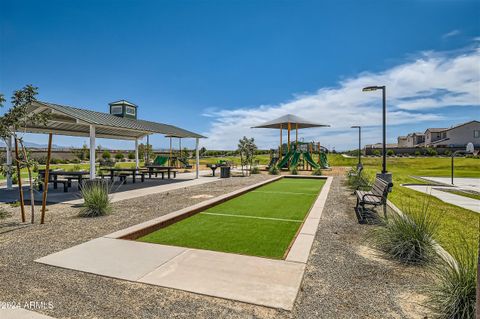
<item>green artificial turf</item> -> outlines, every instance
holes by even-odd
[[[139,241],[227,252],[281,259],[285,253],[324,184],[326,180],[316,179],[282,179],[213,207],[207,210],[162,229],[158,230],[138,239]]]

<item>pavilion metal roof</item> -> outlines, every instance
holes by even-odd
[[[43,112],[50,113],[50,119],[47,125],[33,125],[27,124],[26,131],[32,133],[51,133],[60,135],[79,136],[89,136],[90,129],[90,125],[94,125],[96,129],[96,137],[102,138],[121,139],[132,139],[141,138],[147,135],[157,133],[167,135],[173,135],[184,138],[206,138],[201,135],[172,125],[142,120],[119,117],[108,113],[104,113],[75,107],[62,105],[40,101],[36,101],[29,106],[30,112]]]
[[[281,125],[283,128],[287,128],[289,122],[292,126],[292,129],[295,129],[298,124],[298,129],[317,127],[329,127],[330,125],[321,124],[310,121],[291,114],[288,114],[271,121],[269,121],[257,126],[252,127],[255,128],[270,128],[279,129]]]

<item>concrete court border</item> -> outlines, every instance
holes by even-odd
[[[187,291],[205,295],[288,310],[292,309],[302,282],[305,269],[332,181],[334,177],[313,177],[327,180],[311,208],[292,243],[285,260],[277,260],[260,257],[156,244],[144,243],[123,239],[141,230],[157,227],[168,220],[172,221],[187,217],[190,211],[200,211],[204,209],[285,177],[279,176],[200,203],[166,215],[113,233],[36,260],[38,262],[64,268],[125,280]],[[126,248],[134,255],[129,258],[125,255]],[[146,266],[141,262],[144,257]],[[139,265],[144,268],[138,270]]]

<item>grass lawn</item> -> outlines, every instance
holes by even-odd
[[[387,158],[387,170],[392,172],[394,186],[389,198],[397,207],[404,210],[407,206],[414,210],[419,210],[423,203],[428,202],[429,206],[429,211],[439,222],[438,241],[447,251],[456,245],[462,245],[462,237],[472,245],[472,249],[477,249],[478,243],[480,214],[444,202],[432,196],[399,186],[404,183],[423,183],[412,176],[449,177],[451,158],[442,157],[394,158]],[[471,177],[480,178],[480,160],[473,158],[456,158],[455,163],[455,177]],[[372,177],[381,170],[381,157],[376,158],[362,158],[366,174]],[[354,166],[357,162],[357,158],[346,158],[337,154],[327,157],[331,165],[338,166]]]
[[[160,230],[151,233],[139,239],[139,241],[242,254],[282,259],[291,242],[326,180],[316,179],[282,179],[235,198]]]

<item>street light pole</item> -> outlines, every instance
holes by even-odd
[[[387,173],[386,158],[386,87],[384,86],[382,86],[383,102],[383,155],[382,174],[383,174]]]
[[[382,90],[382,126],[382,151],[383,155],[382,164],[382,170],[380,174],[378,174],[381,178],[388,182],[392,182],[392,175],[387,171],[386,156],[387,151],[386,148],[386,118],[387,114],[386,109],[386,86],[369,86],[362,89],[363,92],[371,91]]]

